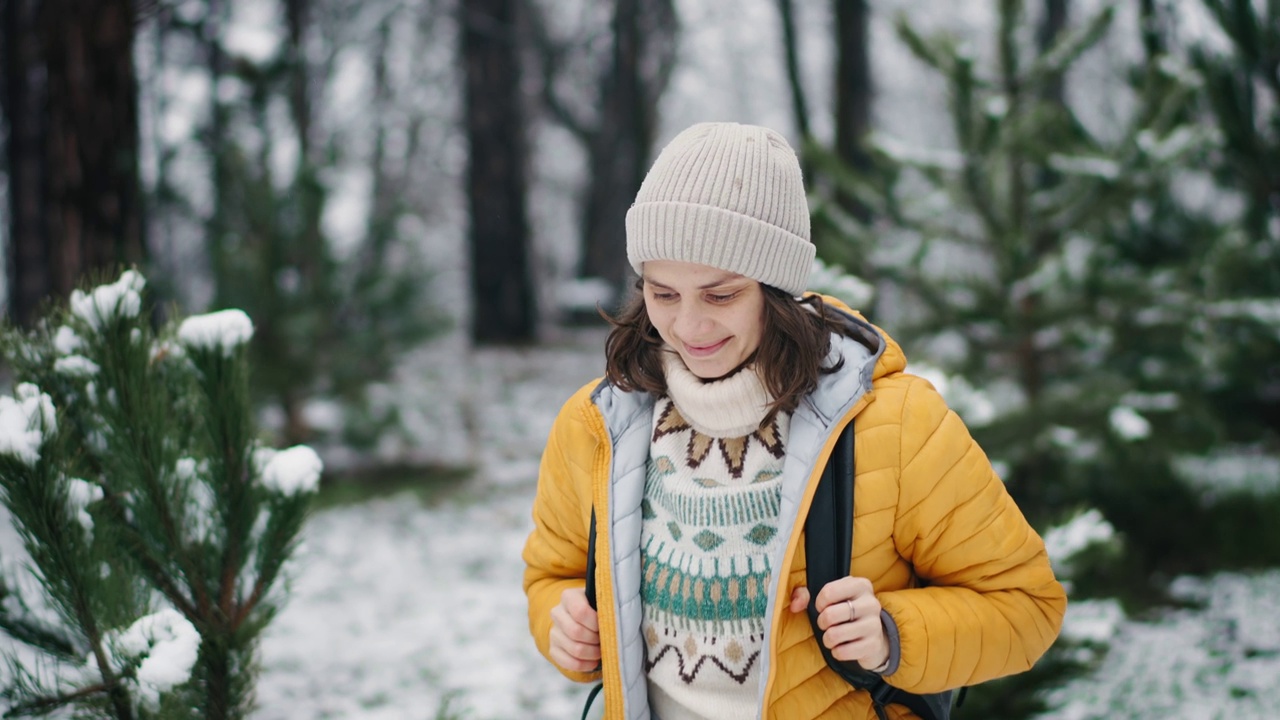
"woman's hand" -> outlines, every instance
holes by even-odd
[[[560,603],[551,610],[550,652],[551,658],[555,663],[566,670],[580,672],[592,672],[600,667],[601,653],[597,612],[589,606],[584,588],[571,588],[562,592]]]
[[[837,660],[857,663],[867,670],[882,668],[888,661],[890,651],[888,639],[880,617],[881,605],[868,578],[846,577],[827,584],[818,594],[815,605],[819,612],[817,624],[824,631],[822,642]],[[789,608],[793,613],[806,611],[811,595],[806,587],[796,587]]]

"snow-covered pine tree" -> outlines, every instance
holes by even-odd
[[[1120,397],[1131,389],[1128,377],[1105,363],[1112,317],[1146,306],[1149,288],[1131,278],[1126,297],[1099,297],[1097,282],[1108,261],[1102,232],[1203,140],[1204,131],[1186,125],[1178,109],[1189,104],[1192,90],[1171,74],[1157,104],[1136,112],[1105,133],[1096,132],[1054,88],[1110,30],[1115,9],[1109,7],[1065,30],[1054,43],[1041,49],[1032,41],[1023,0],[999,0],[990,63],[979,62],[970,44],[948,35],[922,37],[905,18],[898,20],[898,34],[913,54],[946,83],[954,148],[916,149],[885,133],[869,139],[881,174],[878,188],[866,177],[848,177],[849,190],[857,192],[882,220],[869,228],[824,203],[818,211],[844,230],[850,247],[872,259],[880,286],[880,313],[916,355],[962,377],[996,404],[989,417],[967,419],[976,437],[997,463],[1012,492],[1032,520],[1041,524],[1081,502],[1096,444],[1113,432],[1109,419]]]
[[[1221,28],[1220,43],[1179,48],[1176,34],[1148,33],[1146,70],[1141,74],[1142,105],[1148,107],[1162,95],[1160,76],[1186,78],[1179,84],[1196,89],[1197,104],[1179,111],[1199,129],[1180,133],[1199,149],[1155,181],[1126,217],[1112,216],[1093,283],[1100,307],[1111,307],[1109,339],[1103,365],[1129,380],[1110,417],[1113,429],[1094,468],[1090,499],[1125,538],[1124,567],[1100,566],[1076,578],[1077,595],[1155,577],[1280,564],[1280,495],[1273,484],[1280,455],[1280,178],[1280,85],[1275,74],[1280,52],[1280,7],[1253,3],[1202,0]],[[1147,27],[1176,29],[1176,23],[1160,22]]]
[[[1192,49],[1192,64],[1204,78],[1203,91],[1206,109],[1221,132],[1221,143],[1212,159],[1218,182],[1237,195],[1239,210],[1236,229],[1226,235],[1206,264],[1206,308],[1215,343],[1207,349],[1219,371],[1213,399],[1229,422],[1230,434],[1235,441],[1270,443],[1274,451],[1280,440],[1280,3],[1239,0],[1200,0],[1226,41],[1220,48],[1204,43]]]
[[[145,280],[135,271],[125,271],[116,282],[72,295],[69,307],[54,309],[33,333],[4,332],[4,348],[18,381],[12,395],[0,397],[0,499],[22,542],[26,558],[5,558],[0,626],[13,640],[3,698],[7,717],[36,716],[59,710],[79,718],[244,718],[252,706],[256,642],[285,597],[280,571],[294,548],[321,471],[319,457],[301,445],[278,452],[259,445],[254,428],[246,346],[254,330],[248,317],[238,309],[193,317],[154,332],[143,296]]]

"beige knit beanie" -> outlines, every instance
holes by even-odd
[[[639,275],[646,260],[676,260],[712,266],[746,276],[799,297],[805,290],[815,251],[810,239],[810,218],[797,155],[779,133],[763,127],[730,123],[699,123],[681,132],[663,149],[649,171],[626,218],[627,251],[630,264]]]

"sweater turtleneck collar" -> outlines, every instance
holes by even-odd
[[[714,438],[731,438],[745,436],[758,429],[767,414],[772,400],[754,365],[748,365],[721,379],[707,382],[692,373],[673,349],[665,348],[662,355],[668,394],[680,413],[694,430]]]

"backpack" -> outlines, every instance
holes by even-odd
[[[852,420],[841,433],[820,479],[805,523],[806,581],[811,593],[808,613],[815,640],[828,666],[852,687],[869,693],[878,719],[887,720],[886,705],[903,705],[923,720],[949,720],[953,692],[917,695],[893,687],[878,674],[863,669],[859,664],[836,660],[820,639],[824,632],[817,626],[816,593],[812,588],[820,588],[837,579],[847,576],[852,557],[854,504],[854,431]],[[588,539],[585,593],[591,608],[597,609],[595,573],[596,515],[593,507]],[[590,706],[603,687],[602,683],[591,690],[584,707],[582,718],[586,719]]]
[[[806,582],[811,594],[808,613],[815,640],[829,667],[851,686],[869,693],[878,719],[887,720],[886,705],[903,705],[924,720],[948,720],[950,713],[952,692],[918,695],[901,690],[889,684],[878,674],[865,670],[855,662],[837,660],[820,640],[823,632],[817,624],[816,589],[848,575],[852,557],[854,505],[854,434],[852,420],[841,433],[819,481],[806,521],[805,543],[806,561]]]

